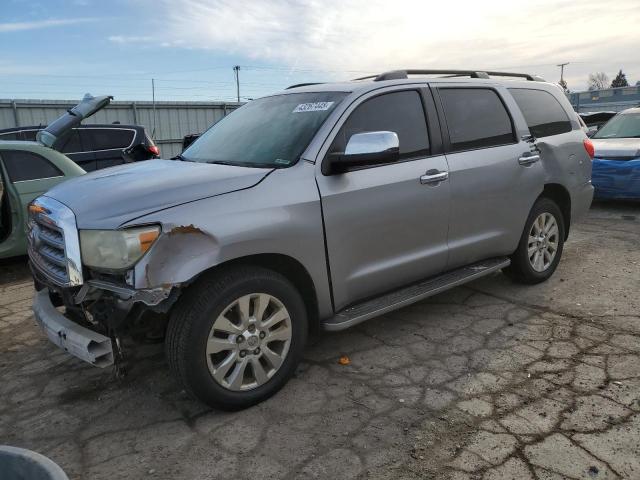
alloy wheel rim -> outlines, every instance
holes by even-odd
[[[538,272],[544,272],[551,266],[556,256],[559,244],[559,231],[557,222],[555,218],[552,214],[546,212],[539,215],[533,223],[529,233],[528,242],[528,257],[531,267]]]
[[[254,389],[268,382],[282,366],[290,348],[292,331],[290,315],[283,303],[274,296],[264,293],[253,293],[240,297],[229,304],[215,320],[207,338],[206,351],[207,364],[211,375],[218,384],[231,391],[245,391]]]

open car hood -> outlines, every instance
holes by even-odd
[[[47,147],[52,147],[58,139],[73,128],[78,126],[84,119],[89,117],[109,104],[113,97],[106,95],[95,97],[87,93],[77,105],[70,109],[57,119],[49,124],[45,129],[38,132],[36,136],[36,140]]]

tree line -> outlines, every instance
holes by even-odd
[[[588,81],[588,90],[598,90],[602,89],[624,87],[629,86],[629,83],[624,72],[620,69],[614,79],[609,84],[609,78],[605,72],[598,72],[589,74]],[[636,85],[640,85],[640,81],[636,81]]]

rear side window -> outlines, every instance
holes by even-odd
[[[4,151],[1,153],[10,181],[15,182],[48,178],[63,176],[63,174],[58,168],[45,158],[32,152],[15,151]]]
[[[135,132],[131,130],[111,128],[107,129],[95,128],[90,128],[85,130],[86,134],[90,136],[92,140],[92,150],[124,149],[130,146],[133,140]]]
[[[442,101],[450,138],[452,151],[459,151],[483,148],[515,143],[515,135],[510,117],[504,105],[496,92],[492,89],[476,88],[443,88],[438,90]]]
[[[534,137],[538,138],[565,133],[572,130],[572,125],[565,111],[557,100],[551,93],[541,90],[513,88],[510,92],[521,110],[529,128],[530,132]]]
[[[63,153],[73,153],[82,152],[83,150],[82,144],[80,139],[80,135],[78,129],[73,129],[69,135],[69,136],[59,150]]]
[[[425,115],[420,95],[417,91],[403,91],[384,94],[367,100],[356,108],[342,127],[334,142],[332,151],[344,151],[349,138],[357,133],[380,131],[389,131],[394,132],[398,135],[399,141],[400,158],[404,159],[428,155],[430,151]]]

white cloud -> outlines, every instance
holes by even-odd
[[[346,71],[377,71],[401,67],[502,68],[539,73],[554,81],[558,79],[557,63],[568,61],[573,63],[564,71],[569,84],[584,82],[589,71],[606,70],[611,78],[618,68],[624,68],[631,80],[640,77],[640,57],[636,54],[640,40],[640,5],[637,0],[619,0],[612,9],[598,0],[537,0],[498,0],[442,2],[430,2],[422,0],[345,0],[341,1],[247,0],[242,2],[225,0],[164,0],[159,4],[154,2],[157,21],[162,27],[162,41],[167,44],[220,51],[299,68],[311,68],[341,72],[335,74],[343,78]]]
[[[153,36],[136,36],[118,35],[108,36],[108,40],[114,43],[121,44],[140,43],[138,44],[155,42],[156,40]]]
[[[98,20],[93,18],[73,18],[69,19],[48,19],[35,21],[21,22],[12,22],[0,23],[0,33],[12,32],[41,29],[45,28],[70,25],[95,21]]]

